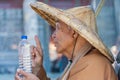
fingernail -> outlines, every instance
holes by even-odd
[[[20,69],[17,69],[17,72],[20,72]]]

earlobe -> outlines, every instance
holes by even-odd
[[[71,34],[74,39],[78,37],[78,33],[77,33],[73,30],[71,28]]]
[[[75,32],[74,31],[73,38],[75,38],[75,40],[78,36],[79,35]]]

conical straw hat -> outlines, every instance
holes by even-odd
[[[84,38],[97,49],[106,57],[112,62],[114,62],[114,60],[111,52],[110,51],[104,44],[98,35],[96,29],[97,31],[96,26],[95,17],[94,13],[89,6],[85,6],[77,7],[66,10],[62,10],[48,5],[41,2],[34,2],[36,3],[32,3],[30,4],[33,10],[38,13],[41,17],[48,21],[49,24],[55,27],[55,25],[56,21],[60,20],[67,24],[68,25],[78,33],[80,33],[78,34]]]

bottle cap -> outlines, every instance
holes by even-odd
[[[27,36],[23,35],[22,37],[21,35],[21,39],[27,39]]]

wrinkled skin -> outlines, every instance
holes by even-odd
[[[52,37],[56,47],[58,53],[60,53],[64,55],[69,59],[71,59],[71,53],[73,49],[75,41],[75,39],[76,39],[78,35],[75,31],[70,28],[64,23],[60,21],[60,23],[59,21],[56,25],[56,28],[53,34],[52,33]],[[21,70],[16,72],[15,79],[16,80],[21,80],[19,76],[17,75],[21,74],[23,75],[25,79],[23,80],[34,80],[44,79],[42,78],[46,79],[43,77],[48,77],[45,75],[40,78],[39,76],[39,79],[38,79],[37,75],[38,77],[38,72],[40,71],[44,71],[40,73],[42,73],[46,72],[42,69],[43,65],[43,54],[42,50],[41,45],[37,36],[35,36],[35,38],[36,46],[31,46],[32,61],[33,73],[34,74],[28,73],[27,73]]]

